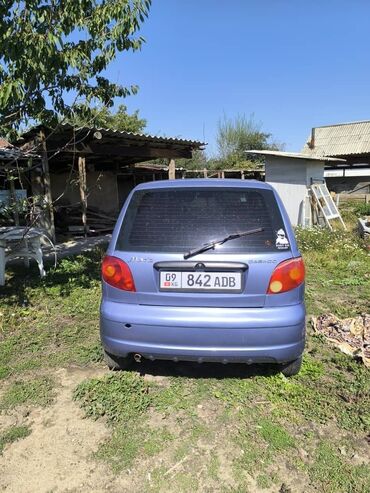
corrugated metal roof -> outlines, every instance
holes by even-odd
[[[82,127],[75,127],[67,123],[59,125],[61,129],[72,130],[73,128],[75,132],[90,132],[93,134],[100,132],[104,136],[112,136],[110,137],[120,136],[129,140],[150,142],[154,143],[188,146],[199,148],[208,144],[199,141],[170,137],[162,137],[141,133],[136,133],[116,130],[107,128],[86,126]],[[35,134],[45,127],[41,126],[37,126],[32,128],[21,136],[25,138]]]
[[[18,148],[14,147],[9,147],[11,148],[0,148],[0,160],[5,161],[23,160],[27,159],[32,156],[31,155],[27,153],[23,152]]]
[[[0,160],[4,161],[25,160],[31,157],[38,157],[34,154],[30,153],[24,151],[8,142],[6,139],[0,137]]]
[[[344,156],[351,155],[370,154],[370,121],[359,121],[357,122],[345,123],[327,126],[317,127],[313,128],[312,132],[302,150],[302,153],[311,156]]]
[[[278,151],[266,150],[251,150],[245,152],[248,154],[254,154],[265,155],[275,157],[282,157],[287,158],[302,159],[315,161],[342,162],[346,161],[342,159],[323,156],[312,156],[307,154],[291,152]]]

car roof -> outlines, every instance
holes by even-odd
[[[163,180],[147,182],[140,184],[135,187],[135,190],[162,189],[175,188],[192,188],[196,187],[203,188],[201,187],[214,188],[212,187],[221,188],[247,188],[260,189],[273,190],[272,186],[267,183],[256,180],[229,179],[203,178],[198,179],[189,179]]]

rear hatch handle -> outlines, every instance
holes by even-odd
[[[192,261],[194,262],[182,261],[164,261],[160,262],[155,262],[154,267],[157,271],[161,270],[182,271],[202,271],[213,272],[211,271],[220,272],[241,271],[245,271],[248,269],[248,265],[244,263],[240,262],[218,262],[212,261],[204,262],[200,262]]]

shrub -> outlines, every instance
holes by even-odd
[[[299,248],[302,252],[315,251],[325,252],[330,250],[333,254],[338,252],[351,254],[361,252],[363,249],[363,243],[360,237],[353,233],[341,230],[339,231],[331,231],[328,229],[320,227],[316,227],[304,229],[300,227],[296,227],[295,233]]]

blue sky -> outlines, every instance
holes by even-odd
[[[224,113],[230,118],[239,113],[249,115],[254,113],[256,120],[262,122],[264,130],[273,134],[275,139],[286,144],[286,150],[299,151],[308,135],[311,127],[348,121],[370,119],[370,1],[365,0],[227,0],[153,0],[151,12],[141,31],[147,41],[141,52],[120,54],[108,71],[112,80],[125,84],[138,84],[140,88],[138,95],[125,99],[129,112],[139,108],[141,116],[147,118],[149,133],[208,141],[209,155],[216,152],[215,139],[218,121]]]

